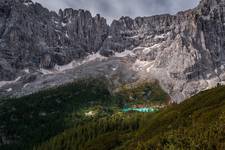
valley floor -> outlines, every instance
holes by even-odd
[[[77,81],[71,84],[51,89],[17,99],[5,99],[0,107],[0,149],[5,150],[67,150],[104,150],[109,149],[122,150],[169,149],[194,149],[199,150],[204,149],[208,150],[215,149],[221,150],[225,149],[225,87],[221,86],[207,91],[202,92],[180,104],[169,104],[169,96],[155,83],[144,83],[131,87],[127,85],[123,87],[116,93],[110,93],[107,81],[101,81],[94,79]]]

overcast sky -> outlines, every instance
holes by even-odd
[[[90,10],[93,15],[97,14],[98,13],[107,18],[109,24],[113,19],[117,19],[123,16],[129,16],[133,18],[139,16],[149,16],[158,14],[167,13],[174,14],[179,11],[184,10],[191,8],[193,8],[198,5],[199,0],[33,0],[40,3],[44,6],[52,10],[58,11],[61,7],[62,9],[66,8],[83,9]]]

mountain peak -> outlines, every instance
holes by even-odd
[[[221,4],[225,4],[225,0],[201,0],[200,3],[200,5],[206,5],[211,7],[217,5]]]
[[[138,17],[135,19],[128,17],[123,17],[118,20],[114,20],[110,26],[108,26],[105,19],[99,15],[93,17],[89,11],[69,9],[60,10],[58,14],[50,12],[39,4],[32,5],[32,7],[21,7],[20,3],[28,5],[33,2],[29,0],[10,0],[5,3],[12,2],[18,2],[13,9],[2,5],[0,19],[2,23],[0,27],[0,92],[7,95],[14,93],[19,95],[29,93],[40,90],[43,86],[47,87],[57,84],[62,84],[72,78],[76,73],[81,78],[87,74],[104,75],[115,80],[112,76],[116,74],[120,79],[125,78],[127,79],[115,81],[118,84],[126,82],[134,82],[151,78],[159,80],[163,88],[169,93],[173,100],[179,102],[190,96],[195,94],[202,90],[213,87],[219,83],[225,82],[225,48],[224,29],[225,21],[223,9],[224,0],[202,0],[200,4],[196,9],[192,9],[173,15],[159,15],[147,17]],[[60,74],[65,67],[73,70],[73,76],[69,73],[60,78]],[[38,88],[29,89],[23,84],[28,84]],[[77,67],[81,68],[85,66],[84,72],[77,72]],[[17,82],[17,77],[20,77],[26,81]],[[46,77],[49,82],[44,81],[43,85],[39,86]],[[98,70],[100,66],[107,69]],[[16,90],[14,84],[19,84]],[[51,81],[48,75],[51,75]],[[15,90],[6,90],[11,88]],[[109,66],[113,66],[111,70]],[[125,71],[128,73],[120,73]]]

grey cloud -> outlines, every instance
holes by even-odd
[[[61,8],[63,9],[66,8],[83,9],[90,10],[94,15],[98,13],[107,18],[108,22],[110,22],[114,19],[118,19],[122,16],[129,16],[135,18],[133,17],[142,16],[149,16],[158,14],[167,13],[174,14],[179,11],[191,8],[194,8],[199,2],[199,0],[33,0],[40,3],[51,10],[59,11],[57,10]]]

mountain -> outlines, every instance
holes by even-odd
[[[39,4],[28,0],[0,0],[0,150],[51,150],[69,150],[74,149],[78,150],[135,149],[210,149],[225,149],[224,129],[225,117],[225,87],[221,84],[225,84],[225,0],[201,0],[196,8],[180,12],[174,15],[167,14],[145,17],[132,18],[124,16],[108,25],[106,19],[98,15],[94,16],[87,10],[75,10],[70,8],[56,12],[50,11]]]
[[[163,89],[170,95],[173,101],[180,102],[189,97],[201,91],[214,87],[218,84],[224,84],[225,80],[225,37],[225,11],[225,0],[201,0],[199,5],[195,8],[172,15],[167,14],[148,17],[138,17],[134,19],[127,17],[122,17],[118,20],[114,20],[111,25],[107,25],[106,19],[97,14],[94,18],[89,11],[68,9],[62,10],[57,13],[48,10],[40,5],[29,0],[0,0],[0,62],[0,94],[2,97],[9,96],[21,96],[30,94],[45,89],[59,85],[66,84],[78,79],[93,77],[99,78],[103,76],[113,83],[113,91],[122,85],[147,80],[158,80]]]
[[[106,20],[98,15],[95,17],[91,16],[90,12],[82,10],[65,9],[57,14],[55,12],[51,12],[37,3],[34,4],[31,0],[11,0],[7,1],[1,0],[0,4],[1,8],[1,24],[0,28],[1,34],[1,71],[1,80],[14,79],[16,74],[17,73],[27,67],[36,69],[40,67],[47,68],[52,68],[55,64],[62,65],[70,62],[74,59],[82,57],[88,52],[96,52],[101,47],[102,43],[107,36],[108,28]]]

